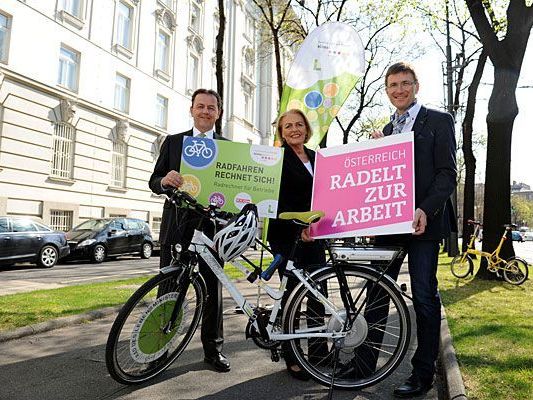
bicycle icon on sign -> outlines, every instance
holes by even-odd
[[[213,150],[208,147],[207,146],[205,141],[202,141],[193,139],[191,144],[185,147],[184,150],[185,155],[189,157],[201,157],[205,159],[210,159],[213,155]]]

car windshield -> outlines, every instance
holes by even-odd
[[[96,219],[94,220],[89,220],[77,226],[72,230],[76,231],[85,230],[98,231],[102,229],[107,225],[109,221],[100,219]]]

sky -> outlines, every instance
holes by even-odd
[[[531,162],[533,154],[533,125],[531,121],[531,114],[533,110],[533,35],[531,35],[522,66],[521,75],[516,93],[519,110],[513,128],[511,162],[511,181],[523,182],[533,187],[533,163]],[[443,57],[429,52],[423,58],[413,61],[419,75],[420,87],[418,98],[422,103],[437,107],[443,102],[443,80],[441,62]],[[476,107],[476,115],[474,123],[474,130],[486,133],[486,119],[488,101],[492,88],[491,84],[493,81],[492,68],[484,73],[478,95]],[[477,165],[476,180],[480,182],[485,181],[485,156],[486,148],[484,147],[476,153]],[[520,86],[529,86],[529,88],[520,88]]]

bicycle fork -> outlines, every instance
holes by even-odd
[[[177,279],[177,285],[178,295],[173,309],[169,321],[165,325],[162,330],[164,334],[170,334],[175,327],[175,323],[178,317],[179,313],[181,309],[186,296],[187,290],[192,280],[193,269],[188,270],[184,269]]]

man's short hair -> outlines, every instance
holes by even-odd
[[[219,94],[215,91],[211,89],[208,89],[200,88],[196,90],[195,90],[193,94],[192,95],[191,106],[195,105],[194,104],[195,99],[198,94],[206,94],[214,96],[216,98],[219,111],[222,111],[222,100]]]
[[[411,73],[413,75],[415,83],[416,82],[418,82],[417,76],[413,66],[410,64],[406,62],[397,62],[389,67],[386,72],[385,79],[385,85],[387,85],[387,81],[389,76],[395,74],[405,72]]]

